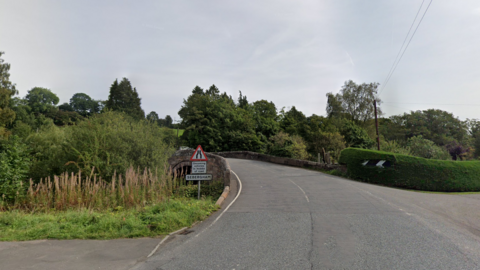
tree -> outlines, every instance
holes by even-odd
[[[420,135],[424,138],[433,141],[436,145],[444,146],[450,143],[453,139],[459,142],[464,142],[468,133],[466,124],[448,112],[436,109],[427,109],[429,110],[417,111],[413,111],[408,114],[404,113],[401,124],[406,130],[406,136],[409,138]]]
[[[145,114],[141,106],[141,100],[138,95],[136,88],[132,88],[132,86],[130,82],[127,78],[123,78],[119,84],[117,79],[113,83],[110,88],[110,94],[105,106],[107,110],[118,111],[123,112],[131,116],[135,119],[145,119]]]
[[[158,123],[159,118],[158,114],[154,111],[153,111],[149,113],[146,117],[147,120],[155,123]]]
[[[352,121],[346,120],[340,130],[340,135],[344,136],[347,146],[350,147],[363,148],[368,149],[373,146],[375,142],[370,138],[365,130],[359,126]]]
[[[290,110],[286,112],[283,108],[280,112],[280,117],[279,121],[281,129],[291,135],[299,135],[303,137],[304,137],[305,133],[306,116],[301,112],[296,109],[294,105]]]
[[[64,103],[58,106],[58,108],[59,110],[64,111],[70,111],[68,112],[74,111],[74,110],[70,104],[68,103]]]
[[[263,142],[268,142],[268,138],[278,133],[280,126],[277,120],[277,110],[275,105],[273,102],[269,102],[265,100],[261,100],[253,103],[253,115],[255,123],[255,131],[257,134],[257,136],[260,136]]]
[[[436,146],[434,142],[424,138],[420,135],[408,139],[407,145],[410,149],[413,155],[416,156],[430,159],[451,160],[450,154],[445,147]]]
[[[38,114],[43,114],[56,111],[57,109],[56,105],[58,104],[59,100],[58,96],[50,90],[46,88],[38,87],[33,87],[27,94],[25,98],[27,104],[31,109],[33,113]]]
[[[364,125],[369,120],[374,118],[374,101],[377,100],[377,111],[379,116],[383,113],[379,106],[381,103],[380,97],[376,96],[379,83],[374,83],[364,84],[359,85],[350,80],[345,82],[340,91],[341,92],[334,95],[331,93],[327,93],[328,100],[326,109],[329,117],[346,115],[348,119],[354,121],[358,124]]]
[[[171,128],[173,123],[173,120],[171,116],[169,115],[168,114],[165,118],[165,126]]]
[[[0,59],[0,129],[2,129],[2,135],[4,132],[4,127],[9,124],[13,122],[15,118],[15,113],[10,107],[10,100],[15,94],[19,94],[14,85],[10,80],[10,72],[9,74],[10,67],[10,63],[5,63],[1,57]],[[0,52],[0,58],[4,53],[5,52]]]
[[[100,112],[100,106],[99,101],[93,100],[91,97],[84,93],[77,93],[72,96],[72,97],[69,104],[73,110],[74,111],[83,116],[88,116]]]
[[[238,106],[239,107],[245,109],[249,104],[247,98],[247,96],[243,96],[241,91],[239,91]]]
[[[195,147],[201,144],[205,151],[215,152],[216,151],[233,151],[238,150],[263,151],[263,144],[255,133],[255,123],[253,119],[253,112],[237,107],[233,99],[225,93],[221,94],[216,86],[212,85],[207,91],[203,92],[200,87],[195,87],[189,97],[184,101],[182,107],[178,113],[182,120],[181,125],[185,127],[185,131],[182,136],[188,146]]]

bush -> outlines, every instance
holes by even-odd
[[[73,126],[57,127],[52,124],[42,127],[39,131],[28,136],[25,142],[32,148],[33,164],[28,175],[35,180],[55,175],[59,175],[65,172],[76,172],[80,170],[89,175],[94,167],[94,173],[106,180],[110,180],[115,172],[122,175],[131,166],[142,170],[146,168],[163,170],[166,160],[174,151],[173,145],[176,140],[176,135],[173,130],[160,128],[155,124],[144,121],[136,121],[122,113],[116,112],[108,112],[95,115]]]
[[[11,202],[15,199],[23,195],[24,189],[21,182],[26,178],[28,170],[30,164],[30,160],[27,146],[20,141],[18,137],[12,136],[9,140],[2,141],[0,145],[1,149],[0,156],[0,202]]]
[[[347,148],[341,152],[340,164],[346,164],[348,169],[347,173],[351,177],[361,181],[389,186],[412,189],[431,191],[438,191],[451,192],[458,191],[462,192],[467,191],[480,191],[480,162],[476,161],[468,161],[460,162],[440,160],[435,160],[377,151],[351,148]],[[374,161],[385,160],[389,162],[391,166],[383,168],[375,166],[363,165],[366,160]]]
[[[381,140],[380,144],[381,146],[381,150],[385,152],[395,153],[400,154],[407,155],[411,155],[411,151],[410,147],[406,146],[404,147],[395,141],[389,141]],[[372,150],[376,150],[376,146],[373,147]]]
[[[368,136],[366,130],[356,125],[354,122],[346,120],[342,126],[340,130],[341,135],[344,136],[347,146],[351,147],[362,148],[367,149],[371,147],[376,143]]]
[[[411,149],[412,155],[429,159],[451,160],[450,154],[445,147],[438,146],[432,141],[425,139],[420,135],[408,139],[407,146]]]
[[[280,132],[269,139],[274,142],[273,143],[269,152],[272,155],[282,157],[286,157],[295,159],[306,160],[308,159],[309,155],[306,150],[306,145],[304,141],[300,136],[296,135],[291,136],[284,132]]]

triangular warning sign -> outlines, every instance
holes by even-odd
[[[201,146],[202,145],[198,145],[198,146],[194,152],[190,159],[190,161],[208,161],[208,159],[206,155]]]

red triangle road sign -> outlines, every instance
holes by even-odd
[[[190,161],[208,161],[208,159],[204,151],[201,146],[202,145],[198,145],[198,146],[194,152],[190,159]]]

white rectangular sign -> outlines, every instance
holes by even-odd
[[[207,162],[205,161],[195,161],[193,162],[192,163],[192,171],[190,171],[194,174],[203,174],[207,172]]]
[[[191,175],[186,175],[186,180],[189,181],[203,181],[212,180],[212,174],[189,174]]]

